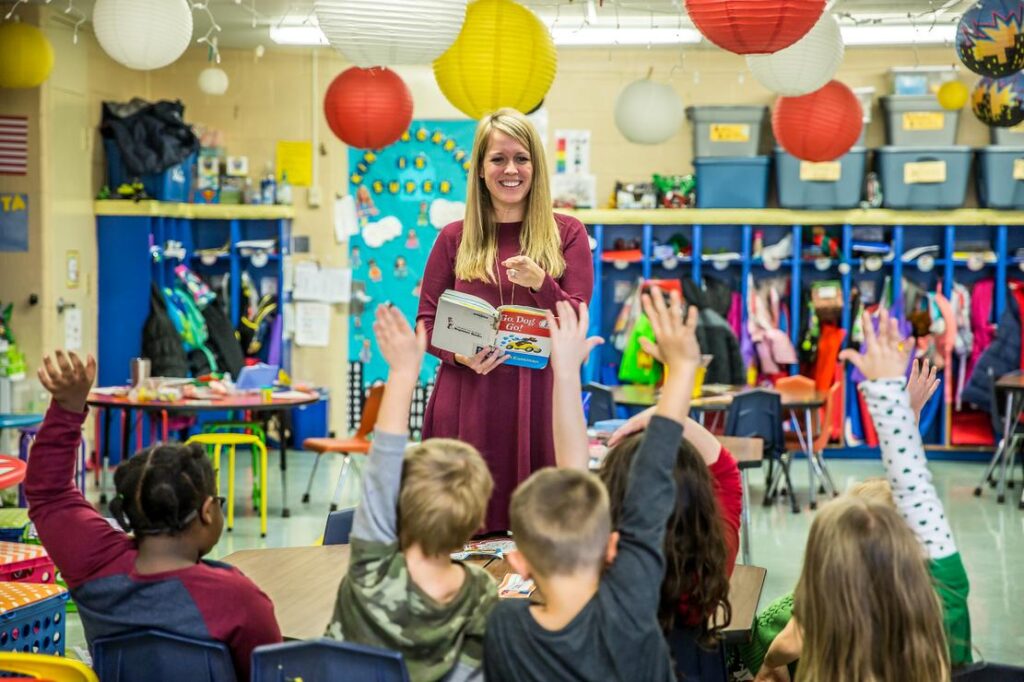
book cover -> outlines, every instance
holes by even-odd
[[[494,345],[505,351],[509,357],[504,364],[511,366],[518,366],[536,369],[542,369],[547,366],[551,350],[550,331],[543,311],[537,308],[504,306],[498,309],[499,316]]]

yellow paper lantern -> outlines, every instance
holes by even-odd
[[[32,25],[16,22],[0,23],[0,88],[34,88],[46,81],[54,65],[54,53],[52,45],[42,31]]]
[[[945,82],[939,89],[936,96],[940,106],[947,110],[958,110],[965,106],[969,97],[969,90],[962,82],[953,80]]]
[[[511,0],[477,0],[468,6],[462,30],[452,46],[434,62],[434,74],[441,91],[454,106],[474,119],[502,107],[512,107],[524,112],[534,109],[545,97],[553,81],[557,64],[556,49],[547,29],[533,12]]]

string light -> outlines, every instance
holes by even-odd
[[[222,61],[220,55],[217,45],[217,38],[215,34],[220,32],[221,28],[217,23],[215,18],[209,6],[209,0],[191,2],[191,9],[194,11],[204,11],[207,15],[211,23],[211,25],[206,34],[197,40],[197,44],[207,44],[209,48],[210,60],[218,64]]]

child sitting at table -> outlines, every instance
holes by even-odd
[[[86,409],[86,401],[96,373],[96,362],[91,356],[85,364],[74,354],[57,351],[54,358],[46,357],[38,379],[54,397],[32,448],[25,485],[30,515],[42,543],[67,582],[80,613],[87,641],[152,628],[194,638],[218,640],[229,647],[239,679],[249,679],[251,651],[257,646],[282,641],[270,599],[235,567],[202,559],[218,541],[223,527],[222,498],[215,497],[215,477],[204,449],[170,442],[153,445],[119,466],[115,475],[116,495],[110,509],[129,535],[111,527],[73,485],[73,476]]]
[[[653,301],[645,293],[643,301],[659,347],[671,370],[643,442],[633,462],[617,532],[612,532],[608,493],[597,476],[576,468],[546,468],[532,474],[513,495],[510,511],[511,524],[518,550],[506,558],[518,574],[534,579],[542,601],[508,600],[496,606],[488,622],[485,645],[485,676],[491,682],[510,680],[571,680],[668,682],[675,679],[668,648],[657,618],[665,563],[662,551],[667,521],[675,505],[675,486],[672,473],[701,355],[696,339],[697,310],[693,307],[684,323],[680,296],[674,291],[669,306],[656,290]],[[560,458],[561,443],[556,439],[556,457]]]
[[[482,568],[450,559],[482,525],[493,485],[490,473],[478,450],[457,440],[432,438],[407,450],[409,408],[426,348],[426,334],[421,324],[414,335],[399,309],[379,305],[373,327],[380,350],[389,367],[389,377],[377,419],[375,434],[363,479],[363,497],[354,517],[348,573],[339,587],[335,612],[325,634],[330,637],[401,651],[413,682],[477,678],[483,655],[483,639],[486,617],[497,601],[496,584]]]

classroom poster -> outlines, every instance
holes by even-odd
[[[412,324],[417,311],[421,278],[426,262],[441,227],[464,216],[467,173],[476,121],[413,120],[408,131],[396,142],[385,149],[372,151],[349,148],[349,191],[356,204],[357,233],[349,239],[349,255],[352,272],[352,298],[349,341],[349,361],[362,361],[366,386],[386,378],[386,368],[373,339],[372,324],[377,303],[389,302],[401,309]],[[433,376],[438,360],[428,355],[422,374],[424,381]]]
[[[290,185],[297,187],[310,187],[312,180],[312,168],[313,150],[311,141],[278,141],[276,145],[276,181],[281,182],[286,174]]]
[[[29,232],[28,213],[28,194],[18,194],[0,193],[0,251],[28,251],[28,236]]]

